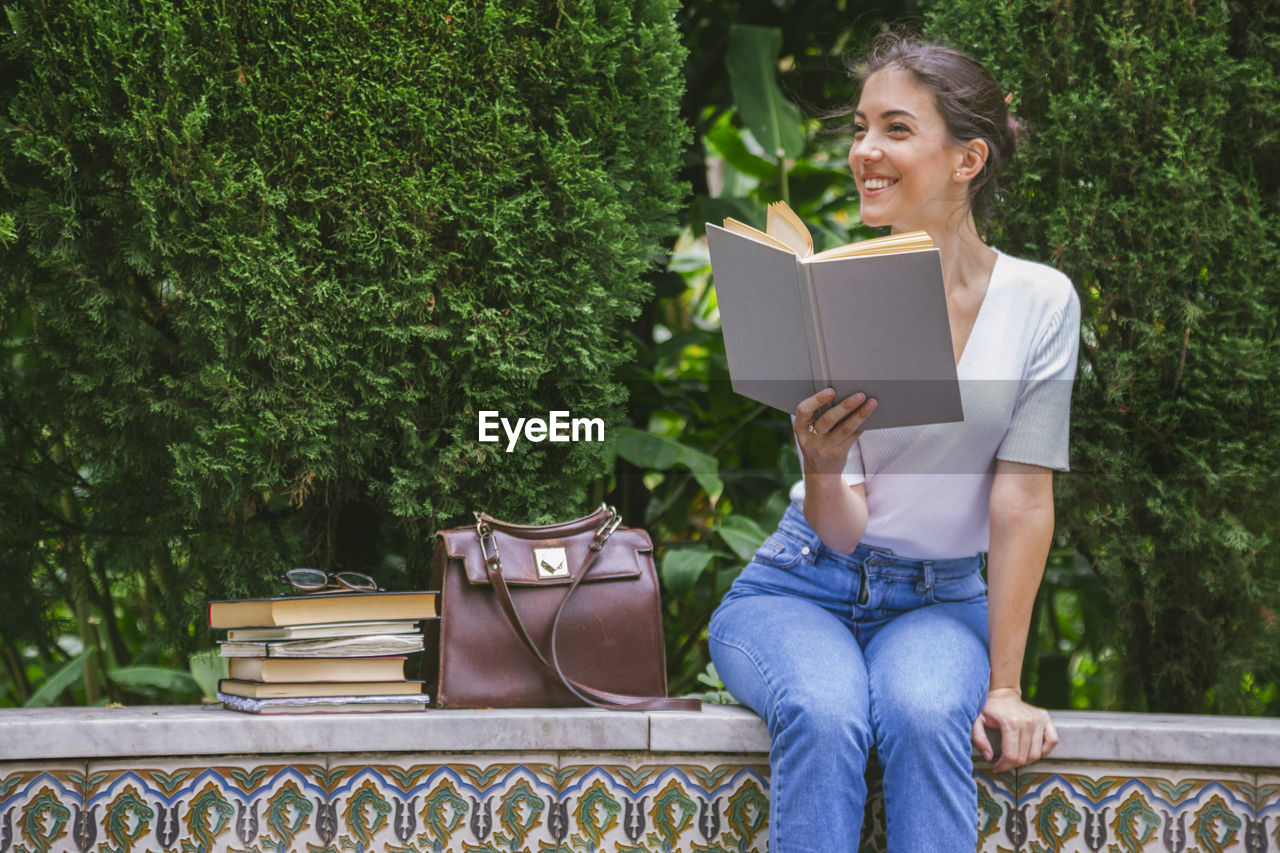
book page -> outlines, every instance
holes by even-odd
[[[934,248],[931,238],[926,231],[914,231],[861,241],[825,250],[809,257],[808,261],[818,261],[848,257],[860,257],[920,250]]]
[[[779,201],[769,205],[767,209],[767,229],[768,235],[775,238],[792,249],[802,259],[810,257],[814,252],[812,236],[802,221],[785,202]]]
[[[784,242],[749,225],[733,218],[725,217],[723,226],[725,230],[789,252],[796,252],[793,248]]]

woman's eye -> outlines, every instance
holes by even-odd
[[[855,124],[853,127],[853,134],[855,138],[859,138],[866,134],[866,127],[860,124]]]
[[[904,125],[895,123],[889,126],[889,132],[895,134],[909,134],[911,129]]]

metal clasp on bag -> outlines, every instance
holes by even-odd
[[[551,547],[549,548],[537,548],[533,550],[534,560],[539,578],[546,579],[570,577],[565,547]]]
[[[621,516],[614,507],[608,506],[608,512],[609,514],[596,531],[592,542],[589,547],[590,551],[597,551],[601,549],[607,540],[620,525],[622,520]]]
[[[486,564],[491,566],[495,572],[502,573],[501,564],[498,552],[497,540],[492,530],[479,513],[474,513],[477,522],[476,528],[480,543],[482,558]],[[486,538],[491,544],[491,551],[486,542]]]

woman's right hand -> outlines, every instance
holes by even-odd
[[[878,403],[860,392],[852,395],[832,406],[820,416],[815,418],[815,413],[821,407],[831,402],[835,395],[834,388],[826,388],[801,402],[797,408],[793,426],[803,459],[805,474],[839,474],[844,470],[850,449],[861,434],[861,426],[875,409]]]

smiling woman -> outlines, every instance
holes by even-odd
[[[964,412],[964,422],[861,431],[876,402],[858,393],[839,401],[830,387],[803,401],[795,411],[794,430],[804,475],[780,524],[739,576],[713,616],[709,633],[711,655],[728,691],[763,717],[771,734],[770,851],[845,849],[859,836],[865,798],[864,766],[873,749],[884,771],[885,810],[890,851],[963,851],[977,848],[973,747],[1000,773],[1050,753],[1059,738],[1046,712],[1022,701],[1019,680],[1030,615],[1053,533],[1052,471],[1067,469],[1067,429],[1079,334],[1079,304],[1070,281],[1055,269],[1005,255],[982,241],[974,219],[1015,146],[1019,128],[996,81],[974,59],[944,46],[888,34],[877,39],[858,76],[861,84],[849,157],[865,223],[903,231],[926,230],[941,254],[951,335]],[[1003,748],[997,760],[986,729],[999,729]]]

